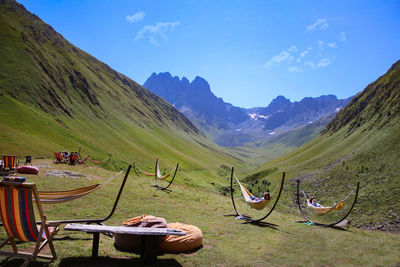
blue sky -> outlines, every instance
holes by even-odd
[[[278,95],[282,95],[296,102],[307,96],[315,97],[325,94],[334,94],[343,99],[356,94],[381,75],[396,61],[400,59],[400,1],[332,1],[328,0],[290,1],[265,1],[237,0],[225,1],[205,0],[201,1],[183,0],[170,1],[132,0],[107,1],[71,0],[24,0],[19,2],[52,26],[70,42],[141,84],[154,72],[169,72],[173,75],[193,80],[198,75],[208,80],[214,94],[237,106],[246,107],[265,106]]]

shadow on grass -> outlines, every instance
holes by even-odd
[[[6,258],[0,262],[0,266],[9,267],[21,266],[25,261],[27,259],[7,257],[9,258]],[[29,265],[29,267],[38,267],[49,266],[50,262],[50,261],[43,262],[39,261],[32,261]]]
[[[324,228],[328,228],[340,231],[350,232],[349,230],[342,227],[334,226],[326,226],[323,224],[313,222],[315,223],[306,224],[310,222],[306,221],[295,221],[296,223],[300,223],[311,226],[318,226]]]
[[[271,223],[265,222],[258,222],[246,221],[241,224],[248,224],[253,225],[259,227],[265,228],[269,228],[274,230],[278,230],[279,225]]]
[[[162,188],[156,185],[152,185],[148,187],[153,187],[158,191],[160,191],[170,194],[172,193],[172,190],[164,188]]]
[[[143,266],[143,264],[139,258],[135,258],[121,257],[117,258],[103,257],[91,258],[93,257],[71,257],[67,258],[63,258],[59,264],[60,267],[75,266],[97,266],[95,267],[102,266]],[[179,262],[174,259],[158,259],[156,263],[152,265],[145,265],[148,266],[167,266],[178,267],[183,266]]]
[[[202,245],[198,247],[188,251],[182,252],[165,252],[159,251],[157,252],[157,256],[165,255],[170,254],[176,255],[181,254],[190,255],[194,254],[199,251],[199,250],[203,248],[203,245]],[[140,255],[140,251],[136,249],[126,249],[118,247],[114,242],[114,248],[119,251],[124,252],[132,253],[135,254]]]

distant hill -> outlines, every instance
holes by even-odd
[[[320,135],[299,148],[288,154],[270,161],[262,166],[259,171],[247,177],[248,182],[253,181],[263,173],[270,177],[282,171],[286,171],[292,185],[287,195],[287,204],[295,208],[294,186],[296,178],[302,180],[303,185],[309,192],[325,203],[332,203],[343,197],[354,188],[356,181],[360,182],[361,187],[357,205],[350,218],[354,225],[363,228],[396,231],[400,231],[400,125],[400,61],[397,61],[385,74],[369,85],[361,92],[329,122]]]
[[[169,103],[122,74],[116,71],[70,43],[37,16],[29,12],[20,4],[11,0],[1,0],[0,5],[0,88],[0,154],[14,154],[53,157],[53,152],[64,149],[75,151],[82,146],[82,151],[95,159],[103,159],[109,151],[113,156],[109,168],[119,168],[136,159],[138,165],[152,169],[155,160],[158,156],[165,166],[171,166],[179,161],[186,170],[195,169],[206,169],[213,165],[216,171],[221,164],[243,163],[239,160],[228,154],[206,139],[194,125],[181,113]],[[205,179],[211,179],[212,174],[204,174]]]
[[[315,98],[307,97],[298,102],[292,102],[288,99],[282,96],[278,96],[266,107],[257,107],[249,109],[237,107],[225,102],[213,94],[207,81],[201,77],[197,77],[191,82],[186,78],[173,77],[169,72],[156,74],[154,72],[146,81],[143,86],[160,96],[172,104],[190,119],[202,132],[220,145],[233,147],[242,145],[245,143],[252,142],[270,137],[308,124],[326,116],[337,112],[348,103],[350,99],[339,100],[333,95],[320,96]]]

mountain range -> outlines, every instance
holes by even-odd
[[[153,73],[146,81],[143,86],[166,100],[188,117],[204,134],[211,138],[219,144],[225,146],[237,146],[245,143],[270,137],[316,121],[324,117],[337,112],[347,104],[351,98],[339,100],[333,95],[327,95],[314,98],[310,97],[306,97],[297,102],[292,102],[283,96],[277,96],[267,107],[257,107],[248,109],[244,108],[236,107],[229,103],[224,102],[222,98],[219,98],[212,93],[209,83],[204,79],[197,76],[191,83],[186,77],[180,78],[176,76],[172,76],[169,72],[159,73],[160,74]]]

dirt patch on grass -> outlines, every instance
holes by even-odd
[[[70,171],[62,170],[47,170],[45,173],[46,176],[54,176],[62,178],[75,178],[86,177],[86,175],[79,173]]]

